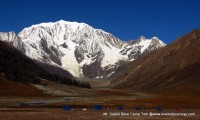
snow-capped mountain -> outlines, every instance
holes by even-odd
[[[48,23],[43,23],[31,26],[22,30],[17,36],[10,33],[0,33],[0,39],[11,41],[16,41],[15,39],[17,38],[17,45],[13,45],[16,47],[25,54],[31,58],[36,60],[42,62],[58,66],[66,70],[76,77],[83,77],[95,79],[106,78],[110,77],[122,64],[126,64],[136,59],[140,55],[145,52],[149,52],[165,45],[162,41],[155,37],[148,39],[141,37],[137,40],[133,40],[126,42],[122,41],[118,38],[111,34],[104,31],[100,29],[96,29],[84,23],[70,22],[61,20],[60,21]],[[9,37],[14,36],[16,37]]]
[[[166,44],[164,43],[156,37],[150,38],[152,39],[147,39],[143,36],[140,37],[136,40],[130,40],[126,43],[128,43],[128,45],[124,47],[122,51],[120,53],[128,55],[129,59],[130,60],[132,61],[139,57],[141,54],[148,53],[152,51],[156,50],[161,47],[165,46]]]

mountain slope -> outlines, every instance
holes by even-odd
[[[144,56],[136,60],[126,69],[125,68],[118,77],[118,78],[112,81],[111,84],[114,88],[124,88],[138,90],[148,90],[169,89],[176,89],[183,90],[189,88],[193,88],[190,90],[195,90],[199,91],[198,87],[200,84],[199,77],[200,79],[200,54],[198,54],[200,51],[200,30],[195,30],[190,33],[179,38],[172,43],[158,50]]]
[[[42,80],[50,80],[58,82],[69,85],[74,85],[74,86],[90,88],[90,85],[87,83],[77,81],[72,78],[68,77],[61,76],[54,74],[51,73],[45,70],[31,59],[20,52],[15,48],[11,45],[7,43],[0,40],[0,75],[3,73],[8,80],[10,80],[27,84],[33,83],[31,84],[40,84]]]
[[[31,26],[22,30],[18,35],[19,41],[16,48],[17,48],[25,54],[34,60],[59,67],[60,67],[71,73],[73,76],[81,78],[100,79],[104,79],[108,78],[114,74],[120,67],[138,58],[142,53],[148,53],[161,47],[165,46],[165,44],[157,38],[155,37],[151,39],[141,38],[135,41],[131,41],[136,43],[132,44],[128,43],[122,41],[118,38],[100,29],[95,29],[85,23],[69,22],[61,20],[53,23],[43,23]],[[0,37],[1,39],[1,32]]]

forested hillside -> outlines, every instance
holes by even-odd
[[[90,84],[85,82],[81,82],[76,80],[73,78],[56,75],[48,72],[42,68],[37,64],[29,58],[10,45],[10,44],[0,41],[0,72],[6,75],[4,76],[10,80],[23,83],[26,84],[31,84],[29,83],[36,84],[40,84],[41,82],[41,78],[43,79],[60,82],[60,83],[68,85],[70,85],[87,88],[91,88]]]

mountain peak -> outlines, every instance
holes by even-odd
[[[157,37],[152,37],[151,42],[152,45],[153,43],[153,46],[159,45],[163,46],[167,45]]]
[[[44,30],[46,31],[52,29],[58,30],[57,31],[62,29],[63,30],[71,30],[73,32],[78,32],[78,31],[82,33],[87,32],[85,31],[94,33],[95,32],[102,33],[110,35],[114,36],[113,35],[101,29],[96,29],[89,25],[85,23],[82,22],[78,23],[80,22],[75,22],[74,20],[74,22],[62,20],[58,20],[60,21],[52,22],[45,22],[33,25],[29,27],[24,28],[22,31],[32,32],[33,31],[36,29],[39,29],[43,31]],[[18,36],[23,37],[23,36],[27,36],[27,33],[26,35],[22,35],[24,34],[21,31],[18,35]]]
[[[136,40],[141,41],[145,41],[147,39],[143,36],[141,36]]]
[[[63,25],[75,26],[73,27],[78,26],[76,27],[80,26],[78,27],[82,26],[86,27],[85,26],[91,27],[91,26],[87,24],[82,22],[80,23],[75,21],[71,22],[70,21],[58,20],[60,21],[52,22],[45,22],[37,24],[35,24],[27,28],[33,27],[31,28],[44,27],[52,27],[58,25],[62,26]]]
[[[91,26],[85,23],[81,22],[77,22],[75,21],[71,22],[71,21],[60,20],[53,23],[56,24],[56,23],[63,24],[73,25],[80,26],[90,26],[91,28]]]
[[[159,41],[159,38],[155,36],[151,38],[154,39],[158,39]]]

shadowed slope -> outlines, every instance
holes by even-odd
[[[199,55],[200,49],[200,30],[195,30],[190,33],[179,38],[175,41],[167,46],[142,57],[133,62],[128,68],[122,71],[118,78],[112,81],[111,84],[114,88],[122,88],[142,90],[152,90],[167,89],[167,88],[180,90],[184,90],[188,88],[192,91],[199,91],[200,80],[200,53]]]
[[[34,84],[40,84],[42,79],[50,80],[62,83],[63,84],[76,86],[80,87],[91,88],[91,86],[87,83],[78,81],[70,77],[61,76],[57,74],[51,72],[50,73],[48,69],[55,69],[55,71],[57,70],[56,67],[47,66],[40,67],[42,66],[38,64],[40,63],[36,63],[32,60],[23,54],[11,45],[8,43],[1,41],[0,42],[0,73],[4,73],[6,78],[9,80],[10,80],[27,84],[33,83]],[[64,73],[61,70],[62,74]],[[43,69],[45,67],[47,68],[45,69]]]

